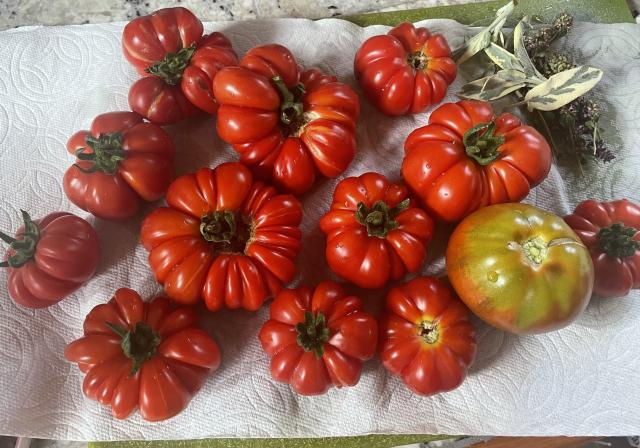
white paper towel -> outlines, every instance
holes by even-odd
[[[151,206],[124,225],[91,219],[101,237],[104,253],[97,276],[75,295],[46,310],[27,310],[12,304],[5,291],[6,273],[0,273],[0,430],[7,434],[78,440],[167,439],[213,437],[287,437],[352,435],[388,433],[540,435],[632,434],[640,429],[640,294],[635,293],[626,299],[594,302],[572,327],[542,336],[515,337],[478,323],[479,354],[468,380],[456,391],[425,399],[411,394],[397,378],[388,375],[376,359],[366,364],[359,385],[313,398],[300,397],[270,378],[268,357],[262,353],[256,336],[267,315],[266,307],[256,314],[226,311],[205,318],[205,324],[223,348],[223,364],[181,415],[163,423],[146,423],[137,415],[123,422],[112,419],[109,409],[82,397],[82,374],[62,357],[64,346],[81,335],[83,318],[92,307],[107,300],[117,287],[130,286],[147,298],[160,291],[148,267],[146,251],[138,244],[139,224]],[[69,204],[61,187],[62,174],[73,161],[63,146],[74,131],[87,128],[94,116],[103,112],[127,109],[127,91],[137,75],[120,53],[120,35],[123,23],[49,28],[18,29],[0,33],[0,229],[16,230],[21,207],[38,217],[55,210],[67,210],[86,217],[86,213]],[[580,177],[554,166],[547,180],[529,196],[528,201],[563,215],[584,198],[609,199],[624,197],[640,202],[640,131],[640,30],[637,26],[578,24],[568,39],[587,63],[606,70],[599,89],[609,106],[604,121],[607,139],[620,142],[617,160]],[[286,44],[304,66],[315,66],[356,87],[351,69],[356,48],[368,37],[389,30],[381,25],[363,29],[344,21],[286,19],[240,23],[209,23],[206,29],[226,32],[240,55],[254,45],[270,42]],[[376,169],[398,180],[403,141],[411,129],[426,123],[427,114],[401,118],[383,117],[364,99],[358,130],[358,154],[345,176]],[[178,174],[237,158],[215,135],[214,120],[205,117],[171,128],[178,147]],[[327,207],[336,181],[323,181],[304,198],[304,249],[298,260],[303,281],[311,283],[329,275],[323,257],[324,238],[316,224]],[[457,46],[468,29],[452,21],[434,20],[424,24],[445,34],[452,46]],[[446,230],[439,231],[432,245],[430,273],[443,272],[441,255],[446,242]],[[366,294],[373,309],[384,292]],[[454,92],[463,84],[459,78],[449,91]]]

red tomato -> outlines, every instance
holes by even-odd
[[[22,210],[24,226],[19,229],[14,239],[0,231],[0,238],[10,245],[6,259],[0,266],[9,269],[7,288],[10,296],[14,302],[27,308],[41,308],[50,306],[58,302],[78,289],[94,275],[100,256],[100,246],[98,237],[94,229],[87,221],[70,213],[54,212],[39,220],[32,221],[28,213]]]
[[[168,207],[157,208],[142,223],[141,242],[149,252],[149,262],[159,283],[163,284],[169,297],[182,304],[194,304],[202,298],[209,309],[217,310],[223,307],[253,310],[259,309],[264,300],[278,292],[283,284],[293,280],[297,271],[294,260],[300,249],[302,208],[297,199],[290,195],[277,194],[275,188],[254,181],[250,171],[241,163],[224,163],[213,169],[203,168],[195,173],[179,177],[171,185],[167,193]]]
[[[564,218],[588,248],[592,258],[595,270],[594,293],[598,296],[605,298],[619,297],[627,295],[631,289],[640,289],[640,206],[625,199],[609,202],[598,202],[594,200],[587,200],[580,203],[572,214]]]
[[[337,82],[335,77],[322,75],[315,68],[301,73],[293,56],[287,49],[279,45],[266,45],[251,49],[242,60],[239,67],[228,67],[221,70],[214,80],[213,89],[220,106],[217,118],[217,129],[221,138],[232,145],[239,154],[242,162],[251,167],[259,178],[273,181],[277,186],[296,194],[301,194],[309,190],[315,181],[317,171],[327,177],[336,177],[347,168],[355,154],[355,127],[359,112],[359,101],[354,91],[347,85]]]
[[[270,307],[270,318],[261,329],[259,336],[263,349],[271,358],[271,374],[275,380],[289,384],[300,395],[317,395],[325,393],[333,384],[337,387],[354,386],[359,382],[363,361],[370,359],[375,354],[377,339],[377,321],[362,309],[362,300],[354,296],[347,296],[341,286],[331,281],[322,281],[314,290],[304,285],[298,288],[282,290],[276,297]]]
[[[331,210],[320,220],[320,228],[327,236],[326,257],[330,268],[337,274],[356,285],[367,288],[377,288],[410,272],[415,272],[419,270],[426,256],[426,248],[433,235],[434,225],[432,220],[426,213],[411,202],[405,186],[391,183],[382,175],[370,172],[357,177],[350,177],[341,181],[335,189]]]
[[[135,291],[121,287],[108,303],[96,306],[89,312],[84,322],[84,336],[68,345],[63,354],[68,361],[76,363],[82,372],[86,373],[83,384],[83,391],[86,397],[111,407],[113,415],[119,419],[125,419],[138,407],[143,418],[148,421],[158,421],[170,418],[181,412],[202,386],[211,372],[220,366],[220,350],[215,341],[197,325],[197,312],[190,307],[176,307],[166,298],[160,296],[145,304]]]
[[[488,102],[466,100],[442,105],[429,116],[429,124],[413,131],[405,141],[405,155],[402,165],[402,176],[411,189],[420,197],[427,210],[441,220],[449,222],[456,222],[478,209],[489,205],[507,202],[518,202],[527,196],[529,190],[544,180],[550,169],[552,157],[550,148],[544,137],[532,127],[523,125],[517,117],[508,113],[495,117],[492,107]]]
[[[368,98],[386,115],[399,115],[422,112],[431,105],[439,103],[444,97],[448,87],[456,78],[457,70],[455,62],[450,58],[450,50],[445,38],[439,34],[431,34],[427,28],[415,28],[413,24],[405,22],[395,27],[386,35],[380,35],[369,38],[360,48],[355,57],[355,75]]]
[[[136,214],[141,200],[152,201],[160,199],[164,194],[173,176],[173,166],[174,146],[170,137],[163,129],[156,125],[144,122],[141,116],[133,112],[111,112],[100,115],[94,119],[90,131],[79,131],[70,138],[67,144],[67,150],[78,157],[78,161],[66,171],[63,182],[65,193],[74,204],[98,217],[106,219],[124,219]]]
[[[230,42],[223,34],[215,32],[203,37],[203,26],[199,19],[188,10],[181,7],[161,9],[150,15],[137,18],[127,24],[123,32],[123,52],[128,61],[145,77],[134,83],[129,92],[129,103],[132,110],[142,115],[155,124],[171,124],[194,115],[201,110],[212,114],[216,112],[218,107],[212,91],[213,80],[219,69],[229,65],[237,65],[238,61]]]
[[[419,277],[391,289],[386,300],[386,307],[380,322],[380,333],[381,360],[385,368],[394,374],[400,376],[409,389],[420,395],[431,395],[452,390],[461,385],[466,376],[468,368],[475,358],[476,349],[475,332],[469,320],[469,311],[455,296],[449,287],[442,282],[431,277]]]

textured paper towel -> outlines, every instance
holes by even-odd
[[[107,300],[116,287],[129,286],[148,297],[160,291],[147,266],[145,250],[137,243],[139,224],[149,207],[124,225],[91,219],[101,237],[104,253],[97,276],[72,297],[46,310],[29,311],[12,304],[4,290],[6,273],[0,274],[0,430],[7,434],[86,440],[199,438],[204,437],[280,437],[357,435],[369,433],[496,434],[630,434],[640,430],[640,296],[635,293],[627,299],[594,302],[572,327],[537,337],[512,337],[478,322],[479,353],[469,379],[456,391],[427,399],[410,394],[398,379],[387,374],[376,359],[366,364],[359,385],[314,398],[297,397],[287,386],[270,380],[267,357],[261,352],[256,335],[268,312],[225,312],[205,317],[207,328],[223,347],[223,364],[182,414],[171,420],[156,424],[144,423],[137,415],[126,421],[115,421],[107,409],[82,397],[82,373],[62,359],[64,345],[81,335],[83,316],[94,306]],[[17,229],[21,207],[37,217],[55,210],[68,210],[86,217],[65,198],[61,185],[63,173],[72,160],[63,147],[69,135],[88,126],[95,114],[127,108],[127,91],[136,76],[120,53],[121,24],[22,29],[0,33],[0,158],[0,229]],[[579,24],[570,39],[591,64],[606,69],[600,88],[610,106],[604,120],[608,137],[624,141],[616,161],[581,178],[554,166],[548,179],[529,196],[528,200],[562,215],[583,198],[613,199],[621,196],[640,201],[640,156],[638,122],[640,115],[640,29],[632,25],[607,26]],[[353,53],[366,37],[388,31],[382,25],[364,29],[340,20],[307,21],[286,20],[207,24],[207,29],[225,31],[240,54],[255,44],[270,42],[286,43],[304,66],[316,66],[355,86],[352,73]],[[427,114],[404,118],[383,117],[363,100],[356,159],[345,176],[377,169],[397,180],[404,140],[411,129],[426,122]],[[178,148],[178,174],[236,157],[216,136],[213,120],[205,117],[172,129]],[[323,181],[304,198],[304,248],[299,260],[302,280],[312,283],[328,275],[323,256],[323,237],[316,227],[319,216],[326,210],[336,181]],[[468,29],[451,21],[436,20],[427,25],[445,34],[454,47]],[[439,230],[432,247],[430,267],[424,272],[441,272],[446,230]],[[383,292],[366,294],[374,309]],[[458,78],[451,91],[463,84]]]

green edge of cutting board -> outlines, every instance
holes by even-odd
[[[557,14],[564,11],[570,12],[576,20],[581,21],[604,23],[612,23],[635,22],[625,0],[519,0],[513,14],[507,24],[513,26],[517,19],[525,15],[536,15],[541,17],[545,20],[550,20]],[[415,22],[426,19],[443,18],[452,19],[467,25],[485,25],[489,23],[499,8],[508,2],[506,0],[494,0],[478,3],[442,6],[387,12],[360,14],[340,17],[361,26],[366,26],[378,24],[392,26],[402,22]]]
[[[112,442],[90,442],[88,448],[389,448],[395,446],[453,438],[451,436],[407,435],[368,435],[357,437],[302,438],[276,439],[255,438],[249,439],[231,439],[227,438],[172,441],[134,441]],[[362,26],[379,24],[392,26],[405,21],[413,22],[434,18],[446,18],[470,25],[481,25],[491,20],[498,8],[505,4],[507,0],[499,0],[472,4],[444,6],[388,12],[363,14],[340,17]],[[520,0],[512,17],[516,18],[525,15],[539,15],[548,20],[560,12],[567,11],[573,14],[576,20],[605,23],[634,22],[625,0]]]
[[[388,448],[396,446],[453,438],[450,436],[400,435],[368,435],[366,436],[318,438],[305,438],[273,439],[260,438],[240,439],[207,439],[172,441],[138,441],[116,442],[89,442],[89,448]]]

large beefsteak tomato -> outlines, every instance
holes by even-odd
[[[251,167],[260,179],[273,181],[277,186],[296,194],[302,194],[311,188],[318,172],[327,177],[336,177],[344,171],[354,157],[356,145],[355,128],[359,112],[359,101],[355,92],[348,86],[336,81],[335,77],[322,75],[314,69],[301,72],[292,54],[286,48],[279,45],[266,45],[251,49],[240,62],[240,67],[228,67],[221,70],[214,80],[214,94],[220,105],[217,117],[217,129],[221,138],[232,145],[240,155],[240,160]]]
[[[304,286],[293,289],[284,289],[276,297],[270,307],[270,318],[261,329],[259,336],[263,349],[271,358],[271,376],[278,381],[290,384],[295,391],[302,395],[317,395],[325,393],[333,384],[338,387],[353,386],[359,382],[363,362],[375,355],[377,340],[377,321],[362,309],[363,302],[359,297],[347,296],[341,286],[331,281],[322,281],[314,289]]]
[[[93,276],[98,265],[100,256],[100,246],[98,237],[94,229],[87,221],[70,213],[60,212],[51,213],[40,220],[33,221],[27,212],[22,211],[24,226],[19,229],[14,238],[0,232],[0,238],[10,245],[6,259],[0,266],[9,269],[7,287],[10,297],[18,304],[28,308],[41,308],[51,306],[78,289]]]
[[[409,389],[420,395],[430,395],[455,389],[464,381],[468,368],[474,359],[476,351],[475,331],[469,320],[470,313],[443,282],[431,277],[419,277],[391,289],[386,297],[386,306],[380,321],[380,356],[384,367],[394,374],[400,376]]]
[[[139,208],[140,200],[153,201],[160,199],[164,194],[173,176],[174,145],[169,135],[159,126],[145,122],[141,116],[133,112],[111,112],[100,115],[94,119],[90,131],[79,131],[70,138],[67,144],[67,150],[79,159],[65,173],[63,181],[65,193],[74,204],[98,217],[106,219],[125,219],[135,214]]]
[[[138,407],[143,418],[149,421],[165,420],[180,413],[202,386],[209,374],[220,366],[220,351],[216,342],[197,325],[197,312],[191,307],[176,307],[166,298],[160,296],[145,304],[135,291],[121,287],[108,303],[96,306],[87,315],[83,325],[84,336],[68,345],[63,354],[68,361],[76,363],[82,372],[86,373],[82,389],[87,397],[110,407],[114,416],[119,419],[127,418]]]
[[[565,217],[565,221],[577,234],[590,251],[595,270],[594,293],[603,298],[619,297],[627,295],[631,289],[640,288],[640,206],[625,199],[609,202],[598,202],[594,200],[587,200],[580,203],[572,214]]]
[[[517,334],[541,333],[561,328],[571,323],[584,309],[590,300],[594,278],[594,269],[588,250],[580,239],[560,217],[526,204],[498,204],[478,210],[463,220],[454,231],[449,241],[446,253],[446,267],[449,278],[458,295],[477,316],[497,328]]]
[[[517,202],[526,197],[530,190],[544,180],[550,170],[552,158],[551,149],[543,136],[533,128],[522,124],[516,116],[505,113],[496,118],[490,104],[486,102],[465,100],[454,103],[447,103],[435,110],[429,117],[429,124],[413,131],[405,141],[405,155],[402,165],[402,175],[405,181],[420,198],[425,206],[435,217],[448,222],[457,222],[477,209],[488,205],[507,202]]]
[[[330,211],[320,220],[320,228],[327,236],[326,256],[329,267],[340,276],[359,286],[367,288],[377,288],[410,272],[415,272],[421,267],[426,255],[426,247],[433,236],[434,224],[431,218],[411,201],[406,186],[391,183],[381,174],[370,172],[357,177],[350,177],[343,180],[336,187]]]
[[[456,79],[457,70],[456,65],[451,56],[450,49],[446,40],[441,34],[431,34],[427,28],[415,28],[413,24],[405,22],[390,30],[388,34],[375,36],[365,41],[356,54],[354,66],[355,75],[366,95],[383,113],[390,115],[401,115],[409,113],[418,113],[443,100],[448,87]]]
[[[161,9],[150,15],[134,19],[125,26],[122,38],[123,51],[126,58],[144,77],[133,84],[129,93],[129,102],[131,109],[157,124],[171,124],[193,115],[201,110],[212,114],[217,111],[218,105],[213,94],[212,87],[213,79],[221,67],[238,64],[238,60],[229,40],[221,33],[215,32],[203,37],[203,26],[199,19],[187,9],[180,7]]]
[[[179,177],[170,186],[167,193],[167,207],[157,208],[142,223],[141,242],[149,252],[149,260],[157,280],[163,285],[169,297],[183,304],[193,304],[203,298],[209,310],[217,310],[223,307],[257,310],[265,299],[277,293],[283,284],[293,280],[297,271],[293,262],[300,249],[302,208],[298,200],[291,195],[277,194],[275,188],[253,180],[251,172],[242,163],[223,163],[214,169],[203,168],[195,173]]]

